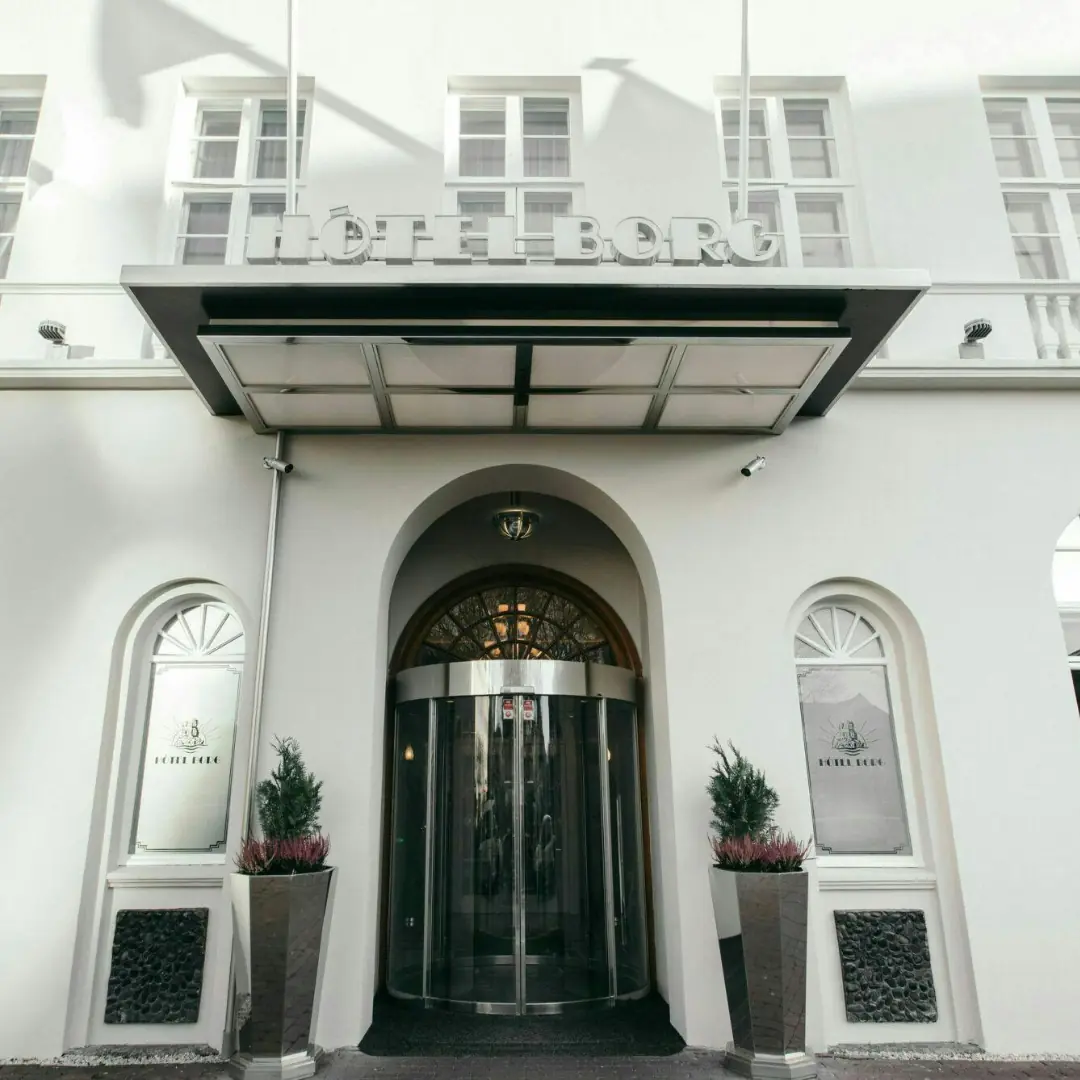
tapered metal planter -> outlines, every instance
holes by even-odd
[[[250,1013],[238,1031],[238,1052],[230,1059],[230,1070],[235,1076],[299,1080],[314,1074],[319,1051],[311,1041],[322,956],[324,929],[328,922],[328,903],[333,870],[291,875],[230,875],[237,949],[237,983],[250,992]]]
[[[737,873],[710,868],[710,881],[733,1037],[726,1054],[726,1067],[742,1075],[783,1080],[803,1080],[817,1076],[817,1062],[805,1050],[808,876],[805,871],[790,873]]]

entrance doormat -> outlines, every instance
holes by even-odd
[[[428,1056],[457,1057],[496,1057],[518,1055],[575,1055],[581,1057],[671,1056],[685,1049],[683,1040],[670,1024],[667,1003],[657,995],[590,1012],[555,1015],[499,1016],[459,1013],[404,1005],[387,995],[379,995],[374,1004],[372,1024],[359,1046],[360,1051],[374,1057]]]

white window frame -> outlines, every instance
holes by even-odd
[[[1063,278],[1049,279],[1022,277],[1017,261],[1017,279],[1025,282],[1047,280],[1080,280],[1080,234],[1070,199],[1080,204],[1080,176],[1069,177],[1064,174],[1050,115],[1050,103],[1058,101],[1080,102],[1080,90],[1039,92],[1001,90],[983,92],[983,113],[987,126],[987,136],[992,146],[985,106],[992,102],[1023,104],[1031,127],[1030,136],[1040,159],[1041,175],[1032,177],[1005,177],[997,174],[1002,194],[1002,210],[1011,243],[1013,235],[1004,199],[1004,194],[1037,195],[1045,197],[1049,203],[1051,216],[1060,245]]]
[[[0,113],[6,105],[15,109],[37,108],[38,114],[38,127],[31,139],[30,161],[25,176],[0,176],[0,199],[7,201],[17,201],[19,205],[15,231],[0,233],[0,249],[6,244],[9,258],[14,244],[18,223],[25,206],[30,171],[33,162],[34,146],[40,127],[43,97],[40,91],[0,89]],[[0,279],[6,277],[6,268],[0,275]]]
[[[764,108],[766,137],[772,174],[769,178],[751,177],[748,186],[752,197],[755,192],[774,193],[779,205],[778,222],[783,240],[785,267],[803,268],[802,236],[798,220],[797,196],[831,196],[840,198],[847,229],[846,235],[850,266],[865,265],[870,261],[861,212],[856,199],[855,167],[845,99],[840,91],[813,89],[771,89],[761,92],[751,89],[750,109]],[[822,102],[827,106],[838,176],[827,178],[798,177],[793,175],[784,108],[784,102]],[[733,220],[732,195],[738,191],[738,175],[728,169],[723,121],[724,112],[738,106],[738,93],[726,87],[717,93],[715,115],[726,220]]]
[[[789,646],[794,647],[796,631],[808,614],[822,607],[842,607],[854,612],[875,630],[882,644],[883,658],[848,660],[832,658],[792,657],[793,668],[821,666],[884,666],[889,697],[903,803],[911,847],[911,854],[827,854],[815,849],[818,867],[823,871],[850,869],[915,871],[928,869],[932,866],[926,841],[927,827],[923,817],[922,779],[917,765],[909,688],[901,664],[901,656],[888,620],[876,606],[848,593],[823,592],[804,607],[795,620]],[[796,687],[796,702],[804,763],[806,752],[802,716]]]
[[[245,811],[251,793],[253,684],[256,638],[239,598],[215,583],[195,582],[161,589],[127,619],[122,655],[110,699],[116,702],[116,721],[107,730],[108,774],[101,792],[100,832],[88,852],[88,870],[93,882],[83,893],[82,919],[87,928],[74,969],[65,1037],[67,1046],[107,1043],[116,1030],[101,1019],[110,967],[115,912],[128,908],[209,907],[200,1017],[184,1034],[193,1044],[220,1037],[230,995],[228,874],[242,839]],[[160,629],[180,610],[207,601],[228,606],[245,630],[245,649],[234,739],[225,849],[221,853],[130,854],[139,774],[147,729],[151,657]],[[125,1039],[133,1045],[161,1044],[163,1031],[160,1025],[132,1024],[125,1028]]]
[[[516,218],[518,237],[535,240],[553,240],[553,233],[524,233],[526,195],[569,194],[572,215],[586,214],[584,183],[581,177],[583,154],[581,96],[579,90],[546,86],[539,80],[535,86],[472,85],[468,88],[453,88],[447,92],[444,133],[445,157],[442,214],[458,215],[458,192],[503,194],[507,214]],[[500,97],[506,100],[506,141],[505,174],[500,177],[461,177],[459,149],[461,99],[473,97]],[[570,173],[568,177],[524,177],[523,111],[525,98],[565,98],[568,102]]]
[[[170,198],[161,255],[163,262],[180,264],[182,260],[182,230],[185,218],[185,203],[191,195],[231,194],[232,203],[224,264],[244,263],[252,199],[280,197],[284,201],[286,193],[286,179],[259,179],[255,177],[259,141],[258,128],[263,102],[285,100],[284,83],[281,89],[257,91],[242,89],[197,93],[189,92],[182,101],[178,112],[173,142],[170,151]],[[194,173],[194,150],[201,110],[218,108],[236,110],[242,112],[234,176],[230,178],[195,178]],[[306,191],[313,113],[313,92],[300,92],[298,99],[304,110],[304,129],[297,180],[298,203],[302,206]]]
[[[118,826],[112,839],[111,867],[118,872],[138,872],[139,868],[170,866],[225,866],[233,853],[231,842],[241,824],[234,818],[237,811],[237,780],[244,775],[246,763],[243,759],[244,742],[240,738],[245,718],[244,710],[250,682],[251,636],[234,604],[211,592],[182,587],[170,592],[168,600],[155,608],[144,624],[129,659],[130,711],[125,737],[125,760],[121,769],[118,799]],[[243,659],[228,661],[241,669],[233,740],[226,820],[226,843],[219,852],[138,852],[134,845],[151,705],[155,646],[162,630],[179,612],[203,603],[212,603],[228,607],[245,632]]]

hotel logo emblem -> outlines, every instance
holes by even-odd
[[[170,744],[187,753],[192,753],[196,750],[207,746],[207,741],[203,733],[200,729],[200,721],[196,718],[180,721],[177,725]]]
[[[833,749],[851,756],[855,756],[869,749],[869,743],[863,735],[856,731],[854,722],[849,720],[840,724],[832,739],[831,745]]]

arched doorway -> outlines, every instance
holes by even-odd
[[[640,661],[629,631],[598,595],[565,574],[519,565],[501,565],[459,577],[423,603],[402,633],[392,658],[392,728],[389,749],[390,804],[385,982],[391,996],[432,1006],[488,1013],[552,1013],[643,997],[651,989],[638,708]]]

